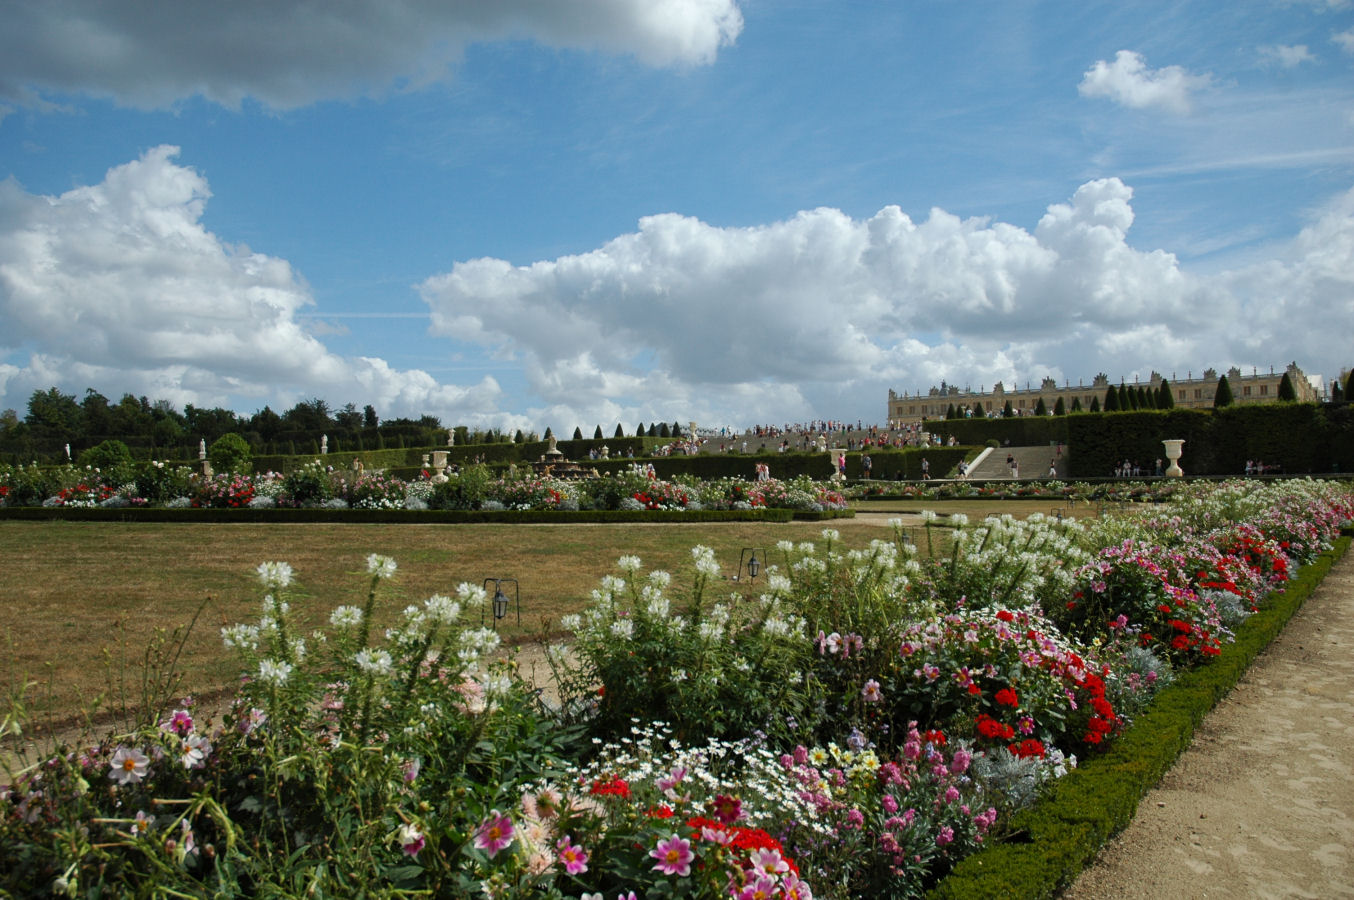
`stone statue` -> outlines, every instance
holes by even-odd
[[[447,442],[447,447],[454,447],[454,429],[448,429]]]
[[[320,451],[321,455],[328,454],[328,440],[327,435],[322,435],[321,447]]]
[[[207,457],[207,450],[206,448],[205,439],[200,439],[199,446],[199,459],[204,461]]]

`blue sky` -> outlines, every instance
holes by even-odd
[[[1354,360],[1354,2],[969,3],[730,0],[505,0],[495,3],[184,3],[171,6],[67,0],[50,4],[5,2],[0,64],[0,406],[24,411],[34,389],[128,393],[250,412],[313,397],[375,407],[382,417],[433,413],[447,423],[561,431],[660,420],[736,426],[827,418],[883,420],[887,390],[1088,379],[1299,363],[1309,375],[1333,376]]]

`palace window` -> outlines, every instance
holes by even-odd
[[[1247,397],[1251,396],[1251,386],[1243,386],[1243,396]]]
[[[1268,389],[1268,385],[1261,385],[1259,391],[1260,395],[1267,395]]]

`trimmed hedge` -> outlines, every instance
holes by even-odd
[[[1011,837],[959,862],[927,895],[938,900],[985,900],[989,898],[1052,898],[1089,864],[1108,840],[1131,821],[1144,794],[1159,781],[1192,740],[1195,729],[1209,711],[1235,686],[1257,654],[1269,645],[1351,545],[1348,528],[1333,549],[1299,571],[1283,591],[1274,594],[1236,630],[1235,640],[1207,665],[1181,674],[1174,683],[1163,689],[1150,706],[1103,754],[1090,758],[1055,784],[1046,798],[1013,818]]]
[[[1354,471],[1354,407],[1349,404],[1271,403],[1233,406],[1220,409],[1176,409],[1002,419],[945,420],[926,425],[942,436],[953,435],[964,444],[981,444],[990,439],[1027,446],[1063,441],[1070,447],[1068,476],[1077,479],[1110,476],[1116,465],[1126,459],[1151,469],[1155,459],[1165,460],[1162,439],[1177,438],[1185,440],[1181,465],[1188,475],[1241,475],[1248,459],[1279,466],[1287,475]]]

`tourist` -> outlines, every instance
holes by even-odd
[[[1058,473],[1056,467],[1056,456],[1053,460],[1051,458],[1048,476],[1052,478],[1056,478]]]
[[[921,462],[921,471],[923,480],[929,480],[930,475],[929,470],[929,459],[923,458]]]
[[[869,454],[866,453],[862,455],[861,463],[862,469],[862,477],[865,479],[870,479],[872,468],[872,460]]]

